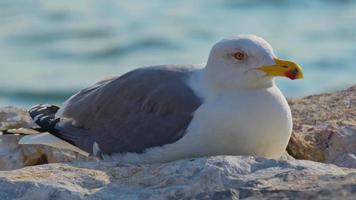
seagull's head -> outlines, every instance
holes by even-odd
[[[270,44],[260,37],[252,35],[236,35],[224,39],[215,44],[212,48],[209,56],[206,68],[206,74],[208,79],[215,87],[229,89],[242,89],[268,87],[273,85],[273,79],[278,76],[282,77],[286,77],[293,80],[303,78],[302,68],[297,64],[291,61],[283,60],[276,57]]]

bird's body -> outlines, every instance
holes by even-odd
[[[127,162],[155,162],[170,161],[185,158],[218,155],[251,155],[272,158],[278,158],[284,153],[290,137],[292,126],[292,121],[291,112],[286,100],[278,88],[274,86],[269,88],[258,89],[251,91],[242,91],[210,97],[210,99],[205,99],[203,104],[196,110],[194,117],[187,129],[185,135],[181,139],[174,143],[148,149],[142,154],[115,154],[104,157],[109,160],[117,160]],[[271,118],[271,113],[275,116]]]
[[[285,98],[270,76],[264,76],[269,73],[274,76],[279,75],[298,78],[299,74],[291,70],[301,70],[293,63],[276,59],[269,45],[263,39],[253,36],[237,36],[232,38],[223,40],[213,47],[206,68],[195,68],[191,66],[158,66],[135,70],[122,76],[103,81],[87,89],[81,91],[69,99],[57,113],[44,113],[47,109],[43,106],[36,107],[30,112],[42,127],[47,127],[48,131],[59,137],[92,154],[101,156],[105,159],[111,159],[134,163],[171,161],[176,159],[215,155],[252,155],[273,158],[279,158],[285,150],[291,134],[292,126],[292,119],[290,109]]]

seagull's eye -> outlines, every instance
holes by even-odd
[[[234,58],[241,61],[246,59],[247,57],[247,56],[244,52],[240,51],[237,52],[233,54]]]

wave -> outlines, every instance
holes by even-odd
[[[179,49],[179,46],[167,40],[162,39],[158,38],[142,38],[144,39],[135,40],[134,42],[127,44],[121,44],[111,45],[107,47],[95,51],[89,52],[84,52],[84,48],[82,52],[75,51],[77,52],[72,51],[68,49],[61,50],[57,49],[48,50],[42,55],[48,59],[59,59],[82,60],[86,60],[90,61],[95,60],[104,60],[112,58],[118,58],[126,56],[129,54],[133,54],[137,51],[148,49],[151,51],[156,50],[175,50]]]
[[[64,101],[74,94],[79,90],[63,91],[59,91],[51,90],[49,91],[0,91],[0,98],[17,99],[23,101],[28,101],[35,102],[44,103],[47,101],[60,101],[60,102]]]
[[[299,6],[308,6],[313,4],[326,5],[345,5],[350,4],[356,2],[352,0],[325,0],[305,1],[285,0],[267,0],[269,1],[263,0],[241,0],[237,1],[233,0],[224,0],[223,3],[224,7],[231,9],[238,8],[244,8],[242,9],[251,8],[262,7],[266,6],[273,7],[287,7],[294,6],[292,7]]]
[[[35,46],[51,43],[58,42],[62,42],[63,40],[76,39],[80,40],[95,39],[108,38],[117,35],[111,31],[109,27],[98,27],[94,28],[85,30],[81,29],[71,29],[53,30],[45,32],[29,32],[13,35],[7,38],[8,43],[20,45],[37,45]]]
[[[168,39],[157,36],[140,38],[126,43],[121,43],[117,42],[112,44],[107,44],[103,43],[99,45],[103,47],[96,47],[91,50],[89,45],[86,47],[82,47],[78,49],[72,49],[71,47],[59,48],[55,46],[49,47],[45,44],[52,43],[60,43],[66,40],[74,39],[78,40],[95,39],[110,37],[114,35],[110,31],[94,30],[83,32],[82,31],[78,32],[74,31],[70,32],[62,31],[43,33],[30,33],[29,35],[13,36],[7,41],[9,41],[22,47],[30,49],[34,46],[40,47],[37,53],[40,57],[47,59],[70,60],[86,60],[90,61],[122,57],[137,51],[150,49],[150,51],[159,50],[157,51],[177,50],[182,49],[180,45]]]

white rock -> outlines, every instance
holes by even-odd
[[[19,108],[11,107],[4,107],[0,108],[0,131],[15,128],[26,128],[37,127],[32,121],[31,117],[28,115],[27,111]]]
[[[336,134],[331,135],[330,139],[329,140],[329,147],[327,148],[328,152],[327,162],[332,163],[337,163],[339,166],[356,168],[356,155],[355,157],[356,149],[356,124],[345,124],[340,127]]]
[[[10,170],[22,168],[28,166],[43,164],[52,163],[66,162],[79,161],[93,161],[98,159],[84,156],[76,152],[64,149],[57,148],[53,148],[48,146],[40,145],[19,145],[18,142],[22,136],[16,135],[0,135],[0,170]]]
[[[19,137],[20,136],[7,135],[4,135],[0,136],[0,170],[9,170],[16,169],[24,167],[24,156],[18,144],[17,144]]]
[[[330,93],[308,96],[301,99],[289,101],[292,111],[294,126],[292,136],[288,146],[288,152],[294,157],[298,159],[305,159],[328,163],[332,163],[340,166],[356,168],[356,158],[355,160],[356,147],[356,85],[355,85],[346,90]]]
[[[140,165],[128,165],[115,163],[95,162],[88,162],[68,164],[52,164],[25,168],[20,170],[0,172],[0,199],[4,200],[11,199],[32,199],[36,200],[47,199],[155,199],[232,199],[236,198],[263,199],[272,198],[279,199],[283,198],[294,199],[352,199],[356,191],[356,169],[340,168],[336,166],[309,161],[301,161],[293,160],[281,161],[250,157],[243,157],[221,156],[178,161],[162,164]]]

